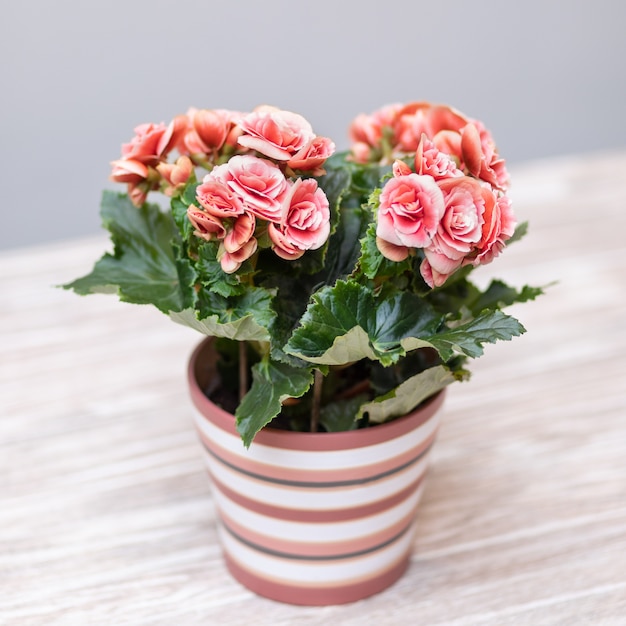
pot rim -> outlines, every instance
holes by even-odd
[[[312,450],[336,450],[369,446],[399,437],[420,426],[434,416],[443,404],[447,390],[444,388],[426,400],[412,412],[392,420],[366,428],[348,431],[315,433],[283,430],[265,426],[255,437],[251,445],[260,444],[289,449]],[[188,361],[187,376],[192,402],[201,415],[225,431],[239,435],[235,426],[235,417],[211,401],[204,393],[197,379],[197,367],[207,348],[215,338],[210,336],[200,342],[193,351]]]

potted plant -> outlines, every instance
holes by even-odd
[[[168,124],[140,125],[113,165],[111,179],[127,185],[127,193],[104,192],[101,209],[103,224],[111,232],[114,249],[99,260],[90,274],[64,286],[78,293],[116,292],[123,301],[153,305],[174,320],[207,336],[189,360],[189,384],[221,520],[226,562],[236,578],[257,592],[289,603],[324,604],[352,601],[384,589],[401,575],[410,555],[411,527],[446,385],[468,379],[467,361],[482,354],[484,343],[510,339],[525,331],[518,321],[502,311],[505,306],[535,298],[541,290],[527,286],[518,290],[496,279],[482,290],[469,279],[476,267],[490,262],[526,231],[516,224],[507,193],[509,181],[505,165],[484,125],[447,106],[418,102],[386,107],[370,115],[360,114],[350,126],[351,149],[337,155],[332,140],[316,134],[303,116],[264,105],[249,113],[191,109]],[[170,198],[168,210],[146,200],[155,191]]]

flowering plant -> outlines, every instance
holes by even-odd
[[[350,126],[351,149],[338,155],[331,140],[314,133],[310,124],[300,115],[264,105],[249,113],[192,109],[169,123],[137,126],[133,139],[122,147],[122,157],[112,163],[112,180],[127,184],[127,193],[104,192],[101,209],[102,221],[113,237],[114,251],[103,256],[88,275],[64,286],[78,293],[116,292],[123,301],[153,305],[174,320],[215,338],[222,381],[214,399],[235,412],[238,429],[246,447],[265,424],[296,430],[348,430],[386,421],[406,413],[451,382],[468,378],[465,362],[482,354],[484,343],[510,339],[525,331],[516,319],[502,312],[502,307],[534,298],[541,290],[527,286],[517,290],[496,279],[483,290],[468,279],[474,269],[493,260],[526,229],[517,226],[507,194],[509,176],[487,128],[450,107],[421,103],[388,106],[370,115],[359,115]],[[146,201],[151,192],[160,192],[171,198],[168,211]]]

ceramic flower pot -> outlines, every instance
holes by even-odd
[[[196,425],[206,452],[206,460],[220,521],[220,534],[226,563],[233,576],[246,587],[263,596],[292,604],[323,605],[347,603],[367,597],[388,587],[404,573],[410,558],[416,509],[422,492],[429,452],[435,439],[444,392],[439,393],[411,414],[371,428],[339,433],[298,433],[266,428],[259,433],[249,449],[245,449],[235,428],[234,417],[211,402],[203,393],[213,368],[210,362],[210,340],[206,340],[194,351],[189,364],[188,377],[192,400],[196,410]]]

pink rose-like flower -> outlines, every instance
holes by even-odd
[[[277,166],[268,160],[249,155],[236,155],[225,164],[215,167],[205,179],[220,181],[230,188],[241,201],[246,210],[263,219],[276,222],[280,221],[283,196],[287,190],[288,185],[285,176]]]
[[[196,198],[199,203],[207,212],[216,217],[221,218],[231,217],[243,214],[244,210],[243,202],[228,185],[214,178],[210,174],[205,177],[203,184],[197,187],[196,192]]]
[[[349,136],[353,143],[351,147],[352,158],[359,163],[365,163],[371,160],[372,155],[380,155],[384,131],[388,129],[387,134],[392,136],[398,112],[402,109],[402,104],[391,104],[385,106],[369,115],[360,113],[351,123],[349,130]]]
[[[224,272],[228,273],[232,273],[239,269],[242,263],[253,255],[257,249],[258,243],[254,235],[256,221],[253,215],[245,213],[236,218],[231,228],[220,245],[217,256],[218,259]]]
[[[217,257],[221,265],[222,269],[225,273],[232,273],[238,270],[242,263],[252,256],[256,252],[257,246],[257,241],[255,238],[251,238],[246,244],[234,252],[228,252],[222,242],[218,251]]]
[[[505,191],[508,184],[508,175],[504,164],[504,160],[499,157],[495,149],[495,145],[488,132],[484,129],[482,137],[476,125],[469,124],[461,130],[461,148],[463,161],[470,174],[487,182],[495,188]]]
[[[149,186],[145,183],[140,184],[136,185],[129,183],[127,187],[127,192],[130,199],[133,204],[137,207],[141,207],[146,201],[149,190],[150,192]]]
[[[483,235],[484,214],[486,202],[495,197],[489,188],[482,187],[476,179],[465,177],[445,179],[438,183],[445,201],[445,211],[430,244],[424,250],[425,260],[421,268],[421,274],[430,286],[441,286],[447,278],[463,264],[465,258],[469,256],[479,243]]]
[[[133,204],[138,207],[142,206],[145,201],[150,190],[158,187],[158,180],[155,179],[155,172],[149,168],[143,163],[134,159],[121,159],[116,161],[111,162],[112,168],[110,178],[113,182],[126,183],[128,196]]]
[[[152,163],[158,160],[160,154],[158,148],[160,141],[167,131],[167,127],[162,123],[157,124],[149,123],[138,125],[134,130],[135,134],[130,142],[122,145],[122,157],[125,159],[131,159],[147,163]]]
[[[450,155],[439,150],[433,142],[424,134],[423,134],[416,151],[414,161],[416,173],[431,176],[436,180],[453,177],[463,176],[463,172],[458,168],[456,162],[452,159]]]
[[[185,116],[177,116],[167,127],[163,123],[155,124],[150,123],[139,125],[134,129],[135,135],[128,144],[122,144],[122,159],[133,159],[149,165],[154,165],[174,147],[184,132],[186,125]]]
[[[229,253],[236,253],[242,248],[246,246],[253,237],[255,229],[256,221],[255,216],[245,213],[236,218],[230,231],[228,232],[223,241],[224,249]]]
[[[484,220],[481,239],[476,246],[476,257],[471,261],[473,265],[490,263],[494,258],[498,256],[504,247],[506,241],[514,234],[516,222],[509,197],[501,194],[497,199],[493,196],[486,198]],[[484,191],[483,195],[488,196]]]
[[[421,248],[428,245],[437,230],[438,223],[444,212],[444,198],[441,190],[432,177],[411,173],[403,175],[395,176],[386,183],[381,192],[376,234],[377,238],[395,246],[403,246],[409,248]],[[383,247],[381,253],[386,254]]]
[[[394,135],[395,149],[404,153],[414,152],[423,134],[425,134],[432,139],[437,133],[443,130],[452,130],[456,132],[467,123],[467,119],[461,114],[450,107],[442,105],[436,105],[426,102],[413,102],[404,106],[398,113],[394,128]]]
[[[369,115],[362,113],[358,115],[351,123],[349,130],[350,139],[354,142],[360,142],[372,147],[377,147],[382,138],[384,127],[392,128],[395,123],[398,113],[402,108],[402,104],[394,104],[386,105]]]
[[[328,200],[323,190],[319,188],[315,179],[297,179],[293,184],[284,200],[285,212],[284,217],[279,224],[271,223],[268,228],[268,234],[273,244],[274,252],[283,259],[292,260],[300,257],[307,250],[319,249],[327,241],[330,231],[330,213]]]
[[[319,171],[324,162],[335,152],[335,145],[329,138],[317,136],[292,156],[289,160],[287,164],[290,168],[296,170],[311,171],[309,170]]]
[[[190,108],[186,115],[186,126],[178,145],[178,149],[181,154],[193,155],[198,154],[211,154],[220,150],[226,141],[231,125],[230,119],[225,111]]]
[[[191,204],[187,210],[187,216],[194,228],[194,234],[199,237],[208,241],[216,239],[223,239],[226,235],[226,230],[221,219]]]
[[[137,184],[147,179],[149,173],[148,168],[145,164],[140,161],[133,159],[121,159],[111,162],[112,167],[112,171],[110,175],[110,180],[114,182],[123,183],[128,183]]]
[[[163,162],[155,166],[158,172],[169,185],[164,191],[167,195],[172,195],[175,190],[184,186],[193,171],[193,165],[190,159],[186,156],[182,156],[177,159],[175,163],[169,163]]]
[[[314,139],[315,135],[310,124],[305,118],[298,114],[269,107],[262,107],[242,118],[240,125],[243,134],[238,138],[239,145],[256,151],[263,155],[278,161],[287,161]]]

